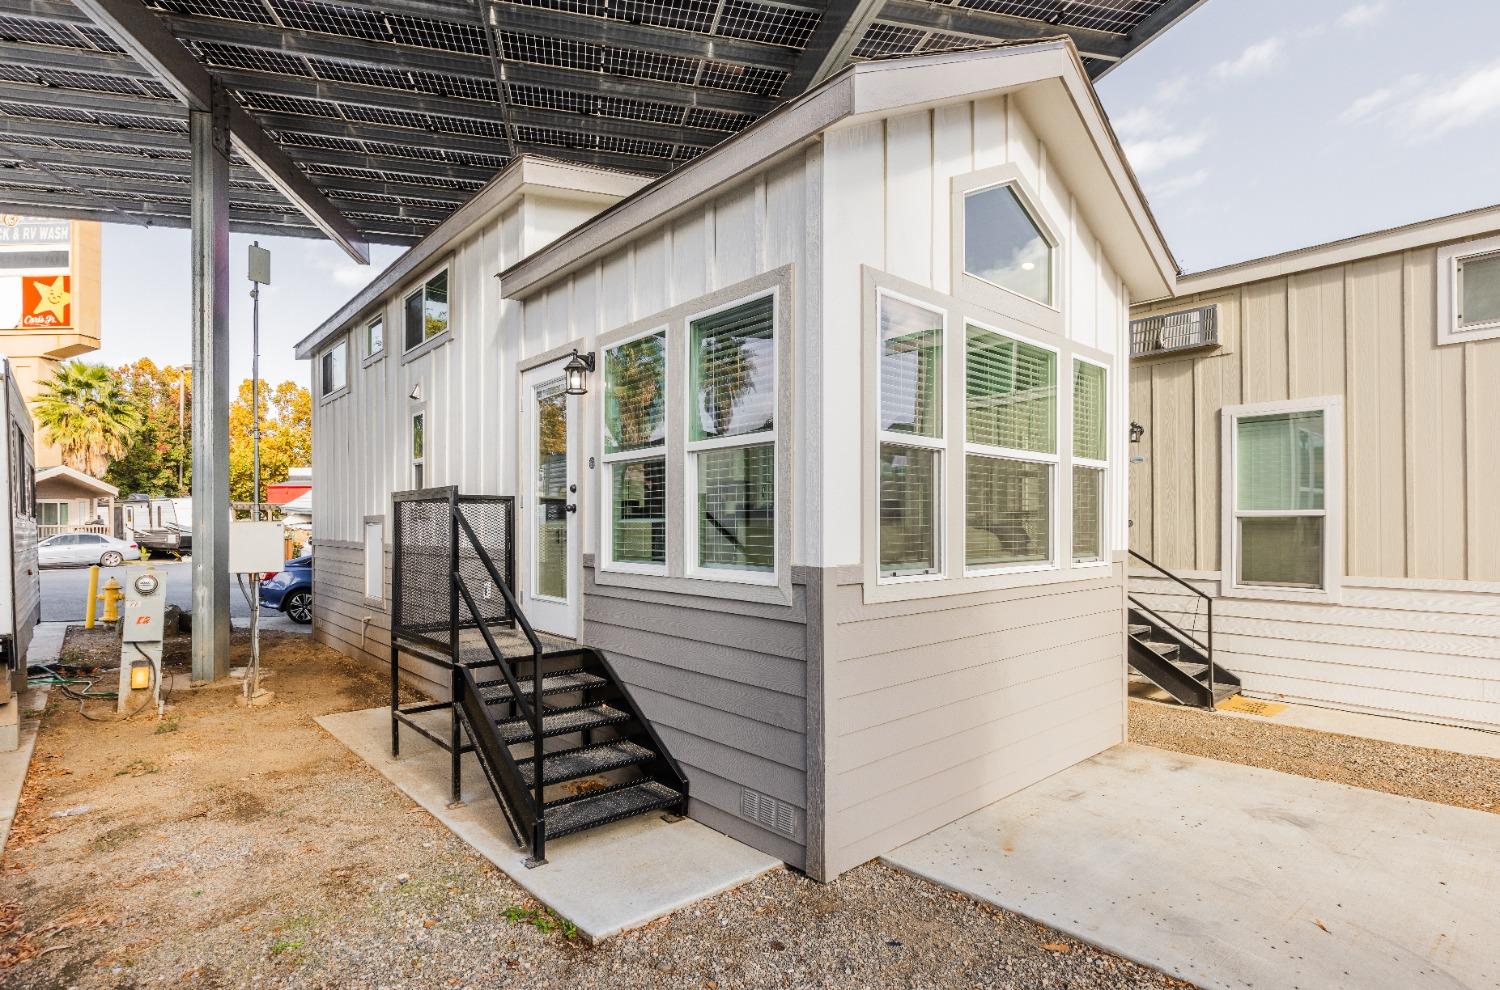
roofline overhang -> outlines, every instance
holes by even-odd
[[[1197,294],[1414,249],[1427,247],[1500,233],[1500,203],[1458,213],[1374,231],[1180,276],[1175,296]],[[1162,301],[1154,298],[1141,303]]]
[[[63,478],[87,488],[91,488],[100,493],[113,498],[118,497],[118,488],[98,479],[65,465],[55,465],[38,471],[35,480],[38,484],[56,478]]]
[[[657,226],[752,171],[767,165],[819,137],[827,129],[856,116],[886,114],[969,99],[1059,79],[1087,130],[1143,245],[1151,255],[1157,289],[1173,294],[1179,270],[1071,40],[1059,39],[863,62],[848,66],[817,87],[774,110],[741,133],[649,185],[500,273],[502,296],[519,300],[572,272],[625,237]],[[909,79],[900,74],[915,69],[927,69],[928,80]],[[991,62],[984,72],[975,72],[972,62]]]
[[[527,154],[517,157],[457,209],[399,257],[294,347],[297,359],[309,359],[330,338],[342,332],[390,292],[442,254],[472,230],[525,195],[544,191],[575,198],[614,201],[638,191],[651,177]]]

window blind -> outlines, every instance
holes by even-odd
[[[1075,562],[1089,562],[1102,560],[1102,530],[1101,523],[1104,470],[1080,466],[1075,466],[1072,471],[1073,483],[1073,558]]]
[[[1083,361],[1073,360],[1074,380],[1073,410],[1074,418],[1073,457],[1102,461],[1107,458],[1106,431],[1107,413],[1106,372],[1104,368]]]
[[[612,560],[621,563],[665,565],[666,559],[666,466],[664,458],[658,457],[639,461],[619,462],[612,465],[611,494],[612,531],[611,542]]]
[[[938,453],[930,449],[883,442],[880,447],[879,536],[879,569],[883,574],[924,573],[937,570],[938,545],[936,523],[938,516]]]
[[[1049,454],[1056,452],[1056,355],[1049,350],[970,325],[966,332],[966,375],[967,434],[969,442]]]
[[[775,412],[773,298],[768,296],[692,322],[692,385],[693,401],[692,438],[696,440],[753,433],[773,429]]]
[[[773,569],[775,558],[775,447],[769,443],[704,451],[696,454],[698,509],[698,562],[701,567],[769,572]]]
[[[1240,418],[1237,423],[1237,509],[1243,511],[1312,510],[1324,508],[1324,418],[1321,410]]]
[[[1239,519],[1240,533],[1239,584],[1285,587],[1319,588],[1323,586],[1323,552],[1324,520],[1323,516],[1296,516],[1292,517],[1252,517]]]
[[[893,297],[881,296],[879,314],[881,349],[880,382],[880,430],[937,438],[942,435],[942,314]]]
[[[606,454],[664,445],[666,429],[666,333],[661,332],[622,344],[605,352],[605,428],[604,447]]]
[[[1052,468],[1049,464],[968,454],[966,461],[966,564],[972,568],[1051,560],[1050,540]]]

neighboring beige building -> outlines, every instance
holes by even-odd
[[[42,539],[65,532],[92,532],[107,535],[116,535],[113,523],[114,504],[119,492],[114,486],[65,465],[55,465],[38,471],[35,479],[38,534]]]
[[[1215,596],[1214,643],[1219,664],[1240,676],[1246,695],[1495,729],[1500,726],[1500,514],[1495,511],[1500,465],[1500,205],[1182,277],[1175,299],[1134,307],[1130,413],[1146,432],[1134,446],[1130,480],[1131,548]],[[1149,605],[1182,616],[1202,603],[1137,569],[1130,590]]]
[[[100,224],[92,221],[57,220],[0,213],[0,355],[7,357],[23,396],[29,403],[61,362],[100,348]],[[39,428],[36,439],[37,463],[40,469],[62,463],[60,453]]]

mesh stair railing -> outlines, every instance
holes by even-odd
[[[1195,621],[1190,630],[1181,618],[1173,619],[1166,608],[1149,604],[1145,592],[1131,591],[1128,595],[1128,659],[1131,667],[1181,703],[1211,709],[1221,701],[1240,692],[1240,678],[1217,663],[1214,650],[1213,597],[1132,549],[1130,555],[1185,591],[1188,597],[1202,605],[1205,624],[1200,634]]]

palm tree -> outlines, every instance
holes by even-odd
[[[142,426],[141,413],[131,404],[108,366],[75,360],[61,365],[32,402],[37,421],[49,440],[60,448],[65,465],[96,477],[102,477],[112,459],[124,453],[134,435]]]

